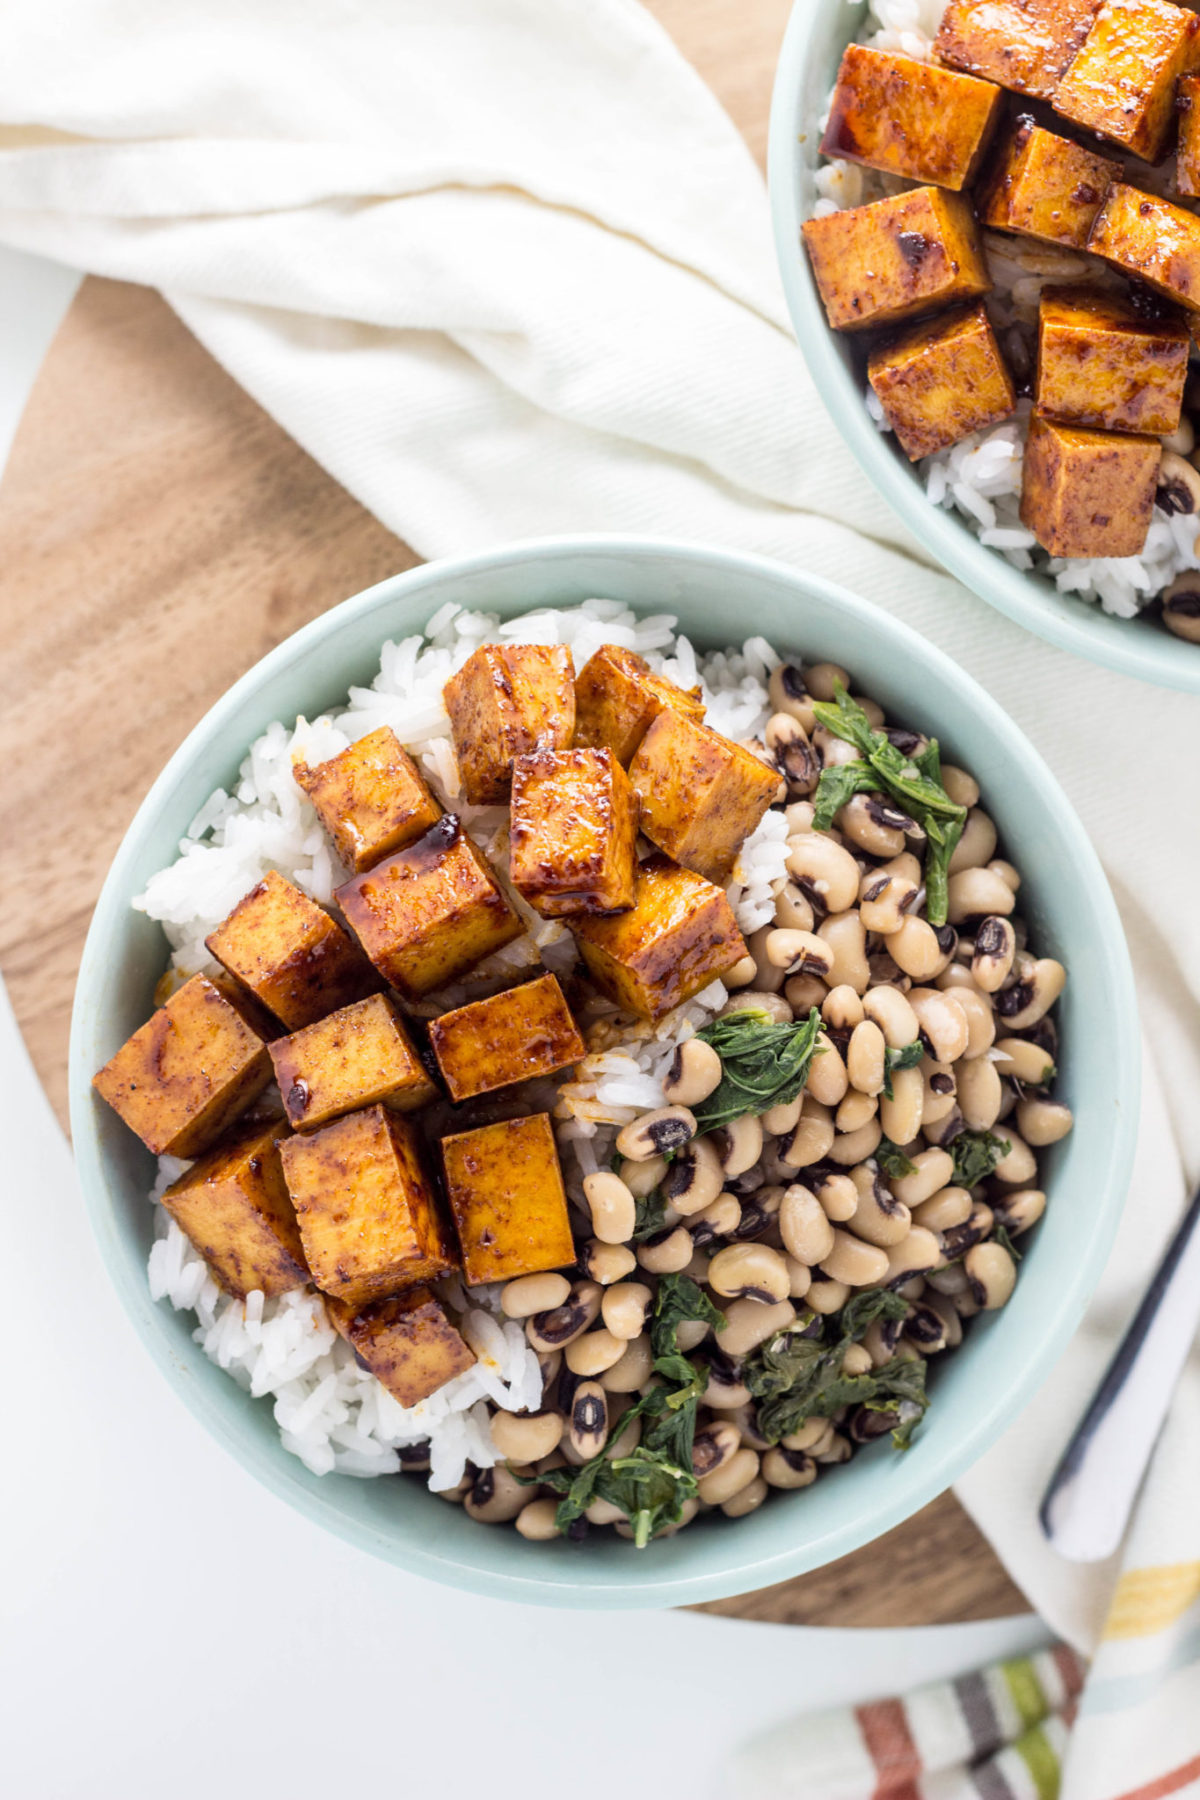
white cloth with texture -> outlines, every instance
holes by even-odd
[[[848,584],[936,641],[986,685],[1041,749],[1084,819],[1109,873],[1131,937],[1151,1052],[1138,1172],[1120,1246],[1084,1330],[1036,1402],[958,1491],[1050,1624],[1080,1646],[1094,1643],[1116,1572],[1069,1568],[1045,1550],[1034,1517],[1043,1483],[1200,1165],[1200,835],[1194,794],[1199,701],[1104,672],[1031,638],[935,569],[857,470],[814,394],[791,336],[776,272],[762,179],[727,116],[655,22],[632,0],[71,0],[8,3],[0,72],[0,239],[102,274],[156,286],[218,360],[352,493],[427,558],[533,534],[610,529],[712,540],[778,557]]]

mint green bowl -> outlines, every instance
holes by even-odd
[[[817,197],[813,178],[820,163],[818,130],[846,43],[861,33],[867,0],[795,0],[775,79],[769,138],[769,189],[777,256],[796,337],[817,390],[864,472],[932,555],[977,595],[1038,636],[1111,669],[1165,687],[1200,693],[1200,648],[1175,637],[1156,619],[1124,620],[1105,613],[1097,604],[1059,593],[1047,576],[1019,571],[998,552],[982,545],[962,517],[928,501],[921,479],[898,448],[893,435],[879,432],[866,410],[862,346],[829,329],[801,238],[801,226],[811,215]]]
[[[1037,1389],[1075,1328],[1108,1254],[1133,1156],[1138,1080],[1136,1016],[1129,963],[1114,903],[1085,833],[1045,765],[990,697],[926,640],[849,593],[765,560],[667,542],[600,538],[525,543],[404,573],[338,606],[288,639],[246,674],[194,729],[149,793],[122,843],[97,905],[78,980],[71,1045],[71,1117],[80,1179],[99,1244],[124,1306],[167,1379],[216,1439],[266,1485],[318,1525],[407,1570],[481,1593],[568,1607],[661,1607],[737,1593],[817,1567],[873,1539],[930,1501],[986,1449]],[[417,631],[448,600],[513,616],[537,606],[577,603],[592,595],[620,598],[649,613],[673,612],[699,645],[714,647],[753,632],[810,659],[837,659],[896,716],[941,738],[949,756],[974,771],[1005,840],[1027,879],[1021,900],[1039,944],[1071,967],[1062,1007],[1064,1087],[1080,1126],[1051,1156],[1050,1202],[1008,1307],[973,1323],[966,1345],[937,1369],[935,1405],[907,1455],[877,1445],[802,1493],[781,1496],[743,1521],[705,1520],[645,1551],[597,1533],[580,1545],[527,1543],[512,1530],[480,1526],[409,1479],[316,1478],[281,1448],[268,1401],[253,1401],[191,1341],[191,1316],[151,1302],[144,1277],[151,1232],[152,1158],[91,1091],[91,1075],[148,1015],[167,951],[159,928],[129,906],[152,872],[172,860],[189,821],[215,786],[231,784],[250,741],[275,718],[313,717],[374,676],[382,641]]]

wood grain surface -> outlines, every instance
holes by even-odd
[[[37,1069],[65,1124],[66,1050],[73,984],[86,927],[104,872],[144,791],[183,736],[236,677],[280,639],[336,601],[419,560],[308,458],[206,354],[157,295],[144,289],[91,278],[85,281],[41,371],[0,490],[0,644],[0,844],[0,966]],[[703,1609],[773,1623],[909,1625],[998,1616],[1026,1610],[1026,1604],[954,1498],[948,1495],[871,1547],[812,1575]],[[790,0],[650,0],[650,7],[729,110],[759,162],[764,160],[771,79]]]

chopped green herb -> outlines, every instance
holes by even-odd
[[[907,1314],[907,1303],[891,1290],[879,1289],[857,1295],[833,1320],[819,1321],[808,1312],[766,1342],[743,1366],[742,1378],[757,1403],[757,1425],[762,1437],[775,1444],[812,1417],[829,1418],[843,1406],[864,1405],[880,1411],[896,1411],[900,1418],[892,1436],[898,1447],[905,1448],[926,1407],[924,1360],[896,1360],[863,1376],[846,1376],[841,1367],[849,1345],[859,1342],[876,1319],[900,1320]],[[824,1333],[834,1328],[838,1335],[827,1340]]]
[[[1006,1226],[997,1220],[993,1228],[993,1237],[1008,1253],[1015,1263],[1022,1261],[1022,1254],[1016,1248],[1012,1238]]]
[[[884,1135],[880,1141],[874,1153],[875,1160],[886,1175],[891,1178],[901,1178],[916,1172],[916,1165],[904,1155],[900,1148]]]
[[[631,1242],[643,1242],[665,1228],[665,1200],[660,1191],[655,1189],[648,1196],[635,1196],[635,1228]]]
[[[746,1114],[760,1114],[776,1105],[788,1104],[799,1095],[807,1079],[822,1023],[819,1011],[812,1007],[806,1020],[790,1024],[776,1023],[760,1009],[749,1007],[716,1020],[696,1034],[716,1050],[722,1061],[722,1078],[715,1091],[693,1109],[701,1133],[713,1131]]]
[[[817,831],[829,830],[838,811],[858,792],[879,791],[880,783],[868,762],[859,761],[829,766],[822,771],[814,799],[813,829]]]
[[[911,1069],[919,1065],[925,1053],[924,1046],[920,1040],[915,1040],[910,1044],[894,1048],[890,1046],[885,1047],[884,1060],[884,1080],[883,1093],[888,1100],[894,1099],[893,1083],[891,1078],[894,1071]]]
[[[1000,1138],[989,1131],[964,1131],[959,1133],[950,1146],[953,1159],[952,1184],[969,1189],[974,1187],[991,1175],[998,1164],[1011,1151],[1011,1142]]]

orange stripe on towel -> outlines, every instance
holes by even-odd
[[[1119,1796],[1117,1800],[1162,1800],[1200,1777],[1200,1755],[1185,1764],[1145,1785]]]
[[[913,1800],[915,1793],[914,1784],[922,1769],[921,1759],[909,1731],[906,1709],[901,1700],[887,1699],[856,1708],[856,1717],[865,1743],[876,1769],[877,1779],[874,1793],[876,1797],[887,1796],[887,1800]]]

